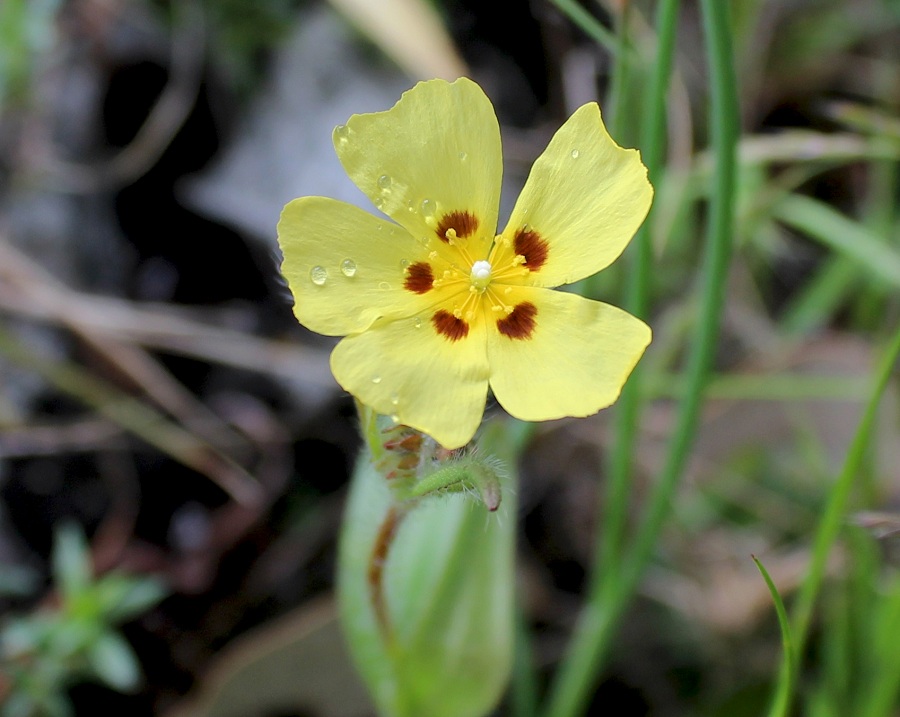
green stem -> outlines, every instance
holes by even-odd
[[[551,0],[571,21],[596,42],[610,52],[616,54],[617,44],[615,35],[593,17],[584,7],[574,0]]]
[[[680,404],[677,422],[660,480],[655,488],[628,560],[622,563],[622,573],[593,586],[575,632],[569,652],[552,689],[546,714],[550,717],[572,717],[582,712],[603,660],[607,656],[616,625],[635,590],[656,542],[695,435],[699,412],[717,341],[732,239],[738,124],[738,109],[727,4],[717,0],[702,0],[703,20],[712,81],[711,117],[713,154],[716,162],[713,180],[718,191],[712,193],[703,272],[700,318],[688,363],[688,390]],[[650,279],[635,279],[646,290]]]
[[[598,594],[600,586],[617,572],[623,543],[631,484],[633,452],[639,418],[644,369],[639,364],[624,388],[616,410],[616,442],[613,449],[604,503],[607,508],[594,553],[596,558],[592,573],[594,583],[589,589],[589,597]],[[657,55],[647,97],[641,132],[642,158],[646,165],[651,182],[658,183],[664,164],[666,101],[674,51],[679,0],[663,0],[657,17],[658,38]],[[625,307],[639,317],[646,316],[649,307],[652,261],[652,246],[648,218],[634,238],[633,262],[628,277]]]
[[[612,107],[612,115],[609,129],[611,136],[617,138],[621,141],[628,129],[627,123],[628,115],[628,89],[631,76],[631,59],[627,50],[629,45],[630,3],[626,3],[618,15],[616,29],[617,29],[616,50],[612,72],[608,102]]]

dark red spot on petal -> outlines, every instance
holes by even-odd
[[[547,261],[549,250],[549,245],[538,233],[532,230],[523,228],[516,233],[514,240],[514,250],[517,255],[521,255],[525,257],[525,266],[532,271],[536,271],[542,267]]]
[[[500,333],[512,339],[529,339],[533,333],[536,325],[535,317],[538,313],[535,305],[529,302],[524,302],[515,306],[512,312],[507,316],[497,321],[497,327]]]
[[[442,217],[436,229],[436,233],[440,239],[446,242],[448,241],[446,234],[449,229],[454,229],[457,237],[462,238],[466,238],[474,234],[477,230],[479,226],[479,220],[475,215],[467,211],[452,211]]]
[[[423,294],[432,289],[434,278],[433,272],[431,266],[424,262],[417,262],[408,266],[406,270],[406,278],[403,286],[410,291],[419,294]]]
[[[437,332],[451,341],[457,341],[466,337],[469,331],[469,324],[463,320],[456,317],[451,313],[444,310],[439,310],[432,316],[432,322]]]

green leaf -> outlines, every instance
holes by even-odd
[[[773,209],[775,217],[792,228],[800,231],[860,265],[874,277],[882,279],[895,287],[900,287],[900,253],[868,228],[817,200],[794,194],[777,203]]]
[[[161,581],[150,577],[135,577],[113,574],[105,576],[95,587],[94,592],[104,619],[111,623],[120,623],[145,612],[166,596],[167,590]]]
[[[93,572],[90,554],[87,542],[81,528],[72,523],[65,523],[56,531],[52,556],[52,564],[53,576],[57,587],[66,602],[71,601],[85,593],[93,578]]]
[[[89,649],[86,656],[93,673],[110,687],[120,691],[129,691],[135,689],[140,682],[141,672],[138,662],[130,646],[123,638],[113,631],[108,631],[101,634]]]
[[[755,556],[751,556],[766,583],[772,597],[775,606],[781,632],[783,651],[781,671],[777,687],[777,695],[770,713],[771,717],[785,715],[795,681],[795,667],[796,663],[789,619],[782,599],[773,580],[760,560]]]

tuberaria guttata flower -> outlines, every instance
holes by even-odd
[[[489,386],[499,403],[514,417],[531,421],[590,415],[612,403],[651,339],[650,327],[619,308],[552,289],[594,274],[618,258],[648,212],[653,193],[637,151],[620,148],[607,134],[596,102],[582,106],[563,124],[534,165],[503,232],[496,234],[502,167],[499,127],[491,103],[477,84],[465,78],[449,83],[438,79],[417,84],[388,111],[353,116],[333,133],[336,151],[348,175],[392,222],[339,201],[321,197],[302,197],[286,205],[277,229],[285,260],[282,268],[295,299],[295,313],[300,323],[321,334],[345,337],[332,352],[331,367],[338,382],[366,405],[430,435],[449,449],[471,440],[481,421]]]

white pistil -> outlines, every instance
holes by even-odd
[[[488,261],[480,260],[473,263],[470,275],[470,279],[473,288],[479,291],[486,289],[491,280],[491,265]]]

